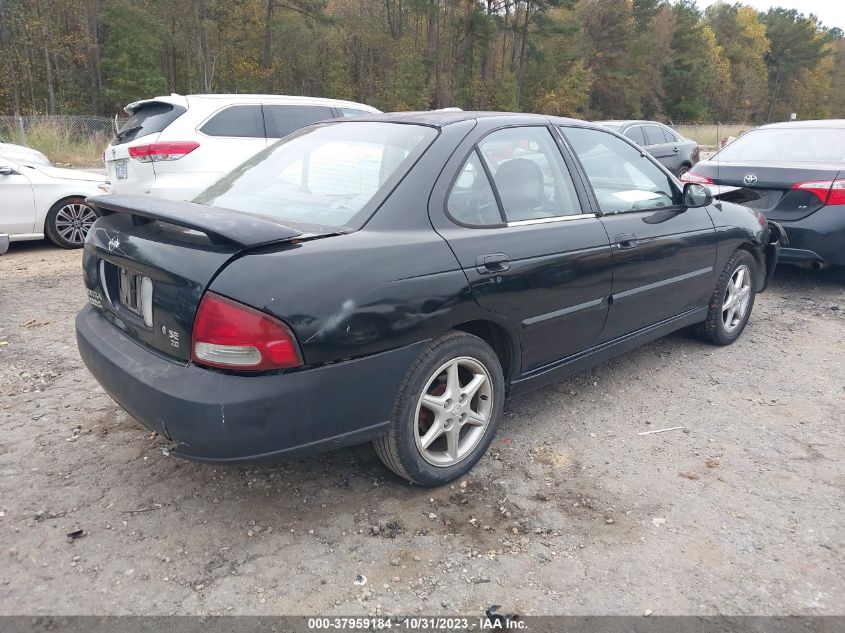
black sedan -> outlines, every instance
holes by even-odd
[[[724,346],[740,336],[777,256],[777,242],[761,213],[733,204],[714,205],[706,187],[685,186],[621,135],[580,121],[534,115],[456,112],[388,114],[309,126],[263,151],[189,203],[116,195],[91,199],[100,214],[84,249],[84,278],[90,302],[76,319],[78,347],[86,365],[109,394],[142,423],[172,441],[174,454],[211,463],[276,458],[371,440],[388,468],[421,485],[440,485],[464,474],[483,454],[494,437],[506,397],[539,387],[688,325],[707,341]]]
[[[720,199],[740,203],[765,213],[768,218],[782,224],[787,233],[788,243],[781,252],[781,261],[816,269],[845,265],[845,120],[820,120],[771,124],[757,128],[741,136],[707,161],[703,161],[683,178],[688,181],[706,184],[717,190]]]
[[[597,123],[621,133],[645,149],[676,176],[680,177],[691,169],[700,160],[700,150],[696,141],[684,137],[674,130],[665,125],[655,121],[633,120],[620,121],[601,121]]]

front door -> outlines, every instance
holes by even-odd
[[[35,214],[35,207],[32,186],[27,177],[22,174],[13,166],[0,162],[0,166],[7,167],[2,171],[10,173],[0,173],[0,214],[0,233],[7,233],[11,235],[30,233],[34,232]]]
[[[686,209],[682,204],[681,192],[675,181],[638,148],[611,133],[596,129],[572,126],[560,128],[579,160],[594,191],[613,250],[614,271],[609,314],[600,342],[611,340],[706,305],[715,285],[716,233],[710,217],[705,208]]]
[[[589,209],[585,190],[575,184],[552,130],[544,126],[520,126],[494,130],[475,143],[469,138],[447,164],[438,184],[445,194],[432,196],[431,218],[436,230],[448,241],[469,281],[476,298],[482,306],[507,319],[519,334],[522,347],[522,371],[529,371],[591,347],[601,332],[607,314],[612,268],[611,250],[603,225]]]

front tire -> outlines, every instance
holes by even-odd
[[[695,328],[695,334],[701,339],[717,345],[729,345],[738,339],[747,324],[754,304],[758,282],[758,272],[756,260],[747,250],[737,250],[731,257],[725,266],[710,300],[709,304],[707,320]]]
[[[66,249],[73,249],[82,247],[89,230],[98,217],[92,208],[87,205],[84,198],[74,197],[57,202],[48,212],[45,222],[45,232],[49,239],[57,245]]]
[[[454,331],[429,343],[411,365],[401,385],[395,403],[388,432],[374,441],[375,450],[386,466],[399,476],[419,485],[432,487],[446,484],[468,472],[482,456],[493,440],[502,414],[505,390],[503,372],[497,356],[484,341],[470,334]]]

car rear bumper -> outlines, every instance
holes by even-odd
[[[845,266],[845,206],[826,206],[798,221],[779,221],[786,231],[789,243],[781,249],[780,262],[811,266],[824,267],[831,265]]]
[[[92,374],[111,397],[146,427],[175,442],[172,452],[178,456],[202,461],[233,462],[286,457],[293,455],[332,449],[368,440],[385,431],[401,380],[424,343],[330,365],[279,374],[233,375],[168,360],[131,340],[90,306],[86,306],[76,317],[77,341],[81,357]]]

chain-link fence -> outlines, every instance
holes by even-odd
[[[115,120],[109,117],[74,115],[37,115],[35,116],[0,116],[0,142],[14,143],[37,149],[47,155],[50,160],[59,165],[91,166],[100,164],[103,151],[114,134]]]

